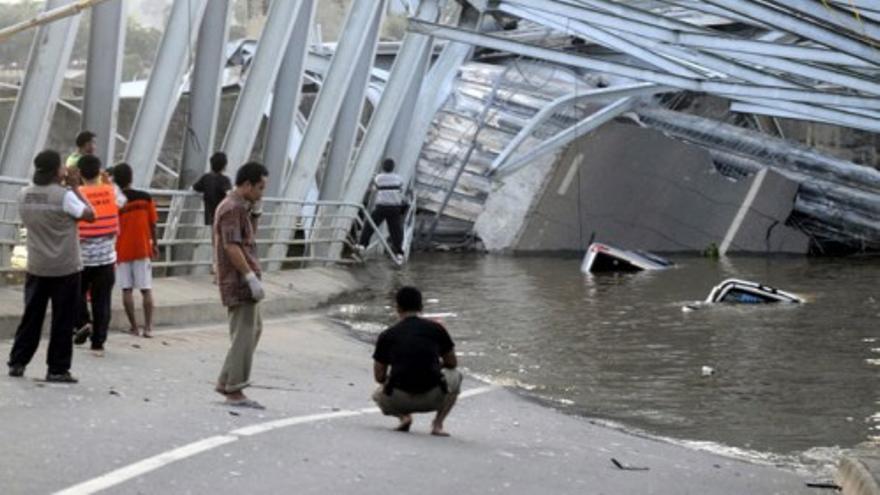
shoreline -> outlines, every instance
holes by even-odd
[[[702,453],[722,457],[747,464],[785,470],[802,477],[831,480],[837,471],[842,452],[849,449],[837,446],[829,447],[817,446],[802,452],[787,454],[743,448],[709,440],[701,440],[671,437],[651,432],[635,426],[628,425],[614,418],[605,418],[591,415],[586,412],[568,408],[562,403],[565,399],[541,396],[519,386],[495,383],[490,378],[469,371],[464,374],[470,379],[486,385],[497,386],[512,393],[523,400],[579,420],[596,427],[603,428],[636,438],[664,443]],[[374,334],[358,330],[346,321],[321,313],[322,318],[338,329],[347,338],[366,346],[373,345]],[[835,459],[811,464],[799,461],[800,456],[814,449],[840,452]],[[331,299],[314,311],[330,308],[336,302]],[[345,294],[340,294],[339,298],[343,298]]]

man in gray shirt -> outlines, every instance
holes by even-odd
[[[22,188],[18,196],[19,213],[27,231],[27,270],[25,288],[25,309],[16,333],[8,364],[10,377],[21,377],[37,349],[48,303],[52,303],[51,331],[47,359],[48,369],[46,381],[76,384],[77,380],[69,373],[72,357],[72,335],[80,287],[81,263],[77,220],[94,221],[94,212],[83,200],[76,187],[69,189],[62,184],[79,184],[78,177],[67,177],[68,169],[62,166],[60,155],[51,149],[38,154],[34,160],[35,170],[32,185]]]

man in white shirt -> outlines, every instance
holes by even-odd
[[[376,175],[373,181],[373,188],[375,192],[375,206],[371,216],[373,222],[378,229],[384,220],[387,224],[392,243],[391,247],[398,263],[403,261],[402,243],[403,239],[402,218],[405,203],[403,193],[404,184],[402,178],[394,172],[395,162],[389,158],[382,162],[382,172]],[[357,249],[362,252],[368,246],[374,230],[370,224],[366,222]]]
[[[45,379],[51,382],[76,383],[77,379],[70,374],[72,355],[72,334],[79,296],[81,264],[77,220],[94,221],[95,213],[86,203],[75,186],[80,182],[75,171],[67,182],[75,185],[70,190],[63,185],[67,177],[67,168],[62,166],[61,157],[56,151],[47,150],[38,154],[34,160],[36,170],[33,177],[33,185],[25,187],[19,192],[19,212],[27,232],[27,249],[28,253],[24,313],[17,331],[8,362],[10,377],[21,377],[37,349],[48,303],[52,302],[52,318],[49,347],[47,355],[48,372]]]

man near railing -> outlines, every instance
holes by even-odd
[[[97,150],[96,134],[88,130],[84,130],[77,135],[75,139],[77,150],[68,156],[66,163],[67,168],[77,168],[80,157],[87,155],[94,155]]]
[[[402,219],[406,205],[404,200],[403,191],[404,184],[402,179],[398,174],[394,173],[395,163],[393,159],[388,158],[382,162],[382,172],[376,175],[373,181],[373,188],[375,192],[374,208],[371,215],[373,222],[377,228],[381,227],[382,221],[386,222],[391,238],[391,247],[394,253],[396,262],[403,263],[403,252],[402,248],[403,236]],[[359,252],[363,252],[368,246],[373,233],[373,227],[367,222],[364,227],[359,244],[356,248]]]
[[[217,207],[231,189],[232,185],[228,177],[224,174],[228,160],[226,154],[222,152],[216,152],[211,156],[210,161],[211,172],[203,174],[192,186],[193,190],[197,192],[202,193],[204,205],[204,224],[208,226],[213,225],[214,216]]]
[[[148,192],[132,188],[132,168],[126,163],[120,163],[113,168],[114,183],[121,188],[127,200],[126,204],[119,212],[120,232],[116,242],[117,260],[117,278],[123,294],[123,304],[130,326],[129,332],[134,335],[139,335],[134,300],[133,289],[141,291],[143,303],[144,318],[143,337],[148,338],[152,337],[152,316],[154,307],[152,291],[152,260],[158,257],[158,241],[156,229],[158,215],[153,199]]]
[[[47,360],[48,368],[46,381],[76,384],[77,380],[70,373],[72,354],[72,335],[79,297],[81,264],[77,220],[94,221],[94,212],[77,190],[79,179],[75,171],[69,182],[74,185],[70,190],[63,185],[67,177],[67,168],[63,167],[60,155],[56,151],[47,150],[38,154],[34,161],[35,169],[32,185],[22,188],[19,194],[19,212],[24,225],[27,229],[27,271],[25,287],[25,309],[15,337],[8,363],[10,377],[21,377],[37,349],[48,303],[52,301],[52,322]]]
[[[266,186],[268,171],[262,164],[251,162],[242,166],[237,172],[234,190],[220,204],[215,213],[213,232],[216,269],[222,304],[228,308],[231,343],[214,391],[226,396],[226,405],[263,409],[261,404],[246,397],[242,390],[249,386],[254,352],[262,330],[259,302],[265,295],[260,278],[261,271],[258,258],[256,239],[258,212],[256,206],[262,197]]]

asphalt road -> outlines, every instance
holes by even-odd
[[[371,403],[371,349],[318,315],[307,314],[268,321],[257,353],[250,395],[267,406],[266,411],[234,410],[221,404],[222,397],[211,391],[228,344],[225,325],[162,329],[150,340],[112,332],[105,357],[95,357],[85,348],[76,350],[73,372],[82,381],[76,385],[54,385],[40,381],[44,374],[45,341],[23,380],[0,376],[0,494],[232,494],[319,493],[386,494],[390,493],[709,494],[797,494],[824,493],[806,487],[802,476],[770,466],[755,465],[621,432],[532,403],[510,392],[469,379],[465,383],[466,393],[446,423],[451,439],[428,436],[430,416],[418,416],[411,434],[391,432],[395,420],[380,416]],[[625,467],[648,468],[639,470],[619,469],[612,458]],[[9,342],[3,342],[0,353],[9,354]]]

